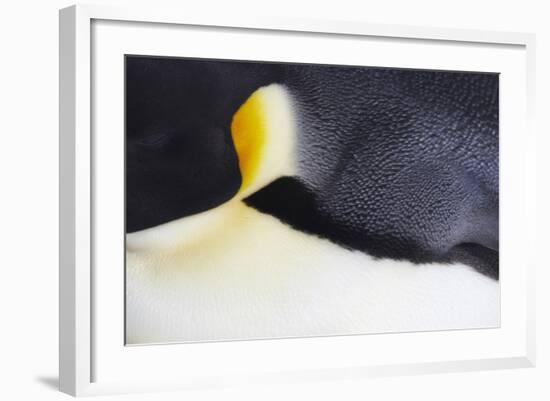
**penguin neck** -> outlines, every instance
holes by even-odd
[[[214,232],[218,232],[224,228],[233,215],[239,212],[241,208],[246,207],[243,203],[234,198],[227,202],[212,209],[193,215],[174,220],[170,222],[136,232],[126,234],[126,248],[127,252],[136,253],[146,253],[157,252],[161,253],[172,252],[176,252],[188,249],[210,237]]]
[[[297,174],[297,131],[294,107],[292,98],[287,88],[279,84],[271,84],[255,91],[245,102],[234,115],[231,126],[231,133],[239,161],[239,166],[242,178],[242,184],[236,196],[237,199],[241,200],[261,189],[282,176],[292,176]]]

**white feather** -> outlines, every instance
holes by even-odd
[[[331,335],[495,327],[499,325],[499,283],[484,276],[463,265],[418,265],[390,260],[376,260],[363,253],[344,249],[328,241],[292,229],[271,216],[260,213],[235,200],[208,212],[175,221],[158,227],[127,235],[126,330],[128,344]]]

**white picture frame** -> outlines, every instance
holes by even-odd
[[[535,36],[530,34],[370,24],[361,22],[324,21],[265,18],[247,18],[237,19],[212,15],[207,16],[188,14],[185,9],[168,11],[154,8],[117,8],[95,5],[78,5],[60,10],[60,357],[59,370],[61,391],[74,395],[84,395],[227,386],[248,383],[269,383],[441,372],[528,367],[535,365],[535,315],[534,272],[537,259],[533,248],[535,228],[535,134],[532,126],[534,107],[534,62]],[[92,83],[94,59],[93,24],[98,21],[155,24],[237,30],[316,35],[320,37],[375,38],[422,41],[471,47],[481,46],[512,47],[518,50],[517,60],[525,79],[518,83],[524,90],[525,124],[519,146],[512,137],[501,154],[505,168],[510,157],[517,158],[519,167],[501,177],[523,185],[522,190],[510,195],[521,209],[519,219],[511,219],[505,231],[521,225],[525,237],[516,254],[530,255],[521,260],[518,276],[507,281],[502,296],[513,292],[509,300],[518,300],[514,322],[504,316],[501,328],[496,331],[478,331],[394,334],[289,340],[246,341],[221,344],[204,344],[185,349],[186,344],[178,345],[178,350],[186,353],[188,362],[203,356],[233,358],[237,355],[244,355],[243,367],[233,360],[236,371],[232,372],[230,363],[209,375],[209,366],[187,370],[187,374],[170,376],[163,373],[149,378],[146,370],[139,371],[134,378],[132,370],[123,367],[165,361],[170,366],[168,346],[124,348],[123,337],[118,338],[121,358],[113,357],[97,338],[118,335],[105,329],[108,320],[100,321],[94,306],[94,289],[103,282],[94,274],[95,188],[94,174],[99,160],[93,138]],[[461,343],[453,357],[422,359],[412,353],[400,359],[384,356],[383,347],[429,344],[443,347],[451,341]],[[298,364],[290,358],[275,360],[260,368],[245,369],[244,364],[255,361],[245,356],[265,352],[271,355],[290,353],[313,358],[311,363]],[[353,358],[339,359],[330,350],[369,346],[382,348],[381,357],[370,360],[360,353]],[[113,370],[126,372],[118,376],[112,372],[103,379],[95,358],[114,364]],[[461,346],[475,348],[476,341],[481,344],[498,343],[494,349],[482,348],[460,355]],[[110,291],[109,299],[116,304],[123,303],[123,298]],[[501,208],[501,219],[509,216],[512,206]],[[314,359],[320,348],[327,350],[325,359]],[[510,303],[503,298],[502,308],[510,309]]]

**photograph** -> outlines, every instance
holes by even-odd
[[[3,260],[0,401],[66,401],[73,397],[102,401],[550,401],[550,351],[550,271],[547,252],[550,222],[550,73],[550,25],[545,2],[468,1],[451,4],[433,0],[368,2],[351,0],[203,1],[148,0],[34,1],[2,2],[2,128]]]
[[[133,345],[263,339],[500,328],[499,241],[499,73],[488,71],[450,71],[355,65],[335,65],[245,60],[232,60],[124,54],[125,168],[125,345]]]

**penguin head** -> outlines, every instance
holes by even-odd
[[[290,98],[282,86],[278,85],[282,74],[280,65],[133,56],[126,57],[126,231],[129,233],[146,229],[209,210],[234,199],[242,199],[292,168],[289,152],[293,131]]]

